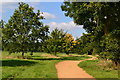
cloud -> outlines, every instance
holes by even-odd
[[[83,25],[77,25],[72,21],[66,23],[64,22],[60,23],[52,22],[46,24],[47,26],[48,24],[50,28],[50,32],[56,28],[59,29],[64,29],[62,30],[67,31],[67,33],[73,34],[72,35],[74,38],[75,39],[78,37],[82,36],[82,33],[86,33],[84,29],[83,30]]]
[[[9,10],[13,10],[17,8],[18,8],[18,2],[4,2],[0,3],[0,5],[2,9],[1,8],[0,12],[5,12]],[[37,2],[25,2],[31,6],[37,11],[36,9],[38,4]]]
[[[83,29],[83,25],[77,25],[72,21],[71,21],[67,23],[61,22],[63,23],[59,23],[53,22],[45,24],[50,26],[50,30],[52,30],[56,28],[66,30],[66,31],[69,30],[79,29]]]
[[[16,8],[17,8],[18,5],[17,2],[2,2],[4,3],[0,3],[1,7],[2,5],[0,12],[4,13],[8,11],[13,10]]]
[[[47,19],[52,19],[56,18],[56,16],[50,13],[44,12],[43,12],[42,16],[44,16],[46,20]]]

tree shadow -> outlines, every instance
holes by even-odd
[[[2,62],[2,66],[9,66],[13,67],[18,66],[31,66],[37,63],[38,62],[31,61],[19,60],[0,60]]]
[[[37,60],[61,60],[61,58],[43,58],[39,57],[41,58],[28,58],[26,59]]]
[[[33,57],[27,59],[38,60],[80,60],[90,58],[92,57],[84,56],[73,56],[71,57],[67,57],[55,58],[42,58],[44,57],[32,58]]]

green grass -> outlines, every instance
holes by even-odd
[[[39,60],[80,60],[90,58],[92,58],[85,55],[72,54],[68,55],[67,55],[64,53],[58,53],[57,56],[61,57],[59,58],[51,58],[43,56],[41,56],[42,54],[47,55],[51,55],[49,53],[41,52],[34,52],[32,56],[31,56],[29,52],[27,53],[25,53],[24,57],[28,58],[26,59]],[[21,54],[22,53],[14,53],[10,54],[6,51],[2,51],[2,57],[3,59],[7,57],[14,58],[18,58],[22,57]],[[52,55],[53,55],[53,54],[52,53]]]
[[[8,52],[3,51],[2,54],[3,54],[2,57],[2,66],[0,68],[2,67],[2,78],[15,78],[13,79],[18,78],[57,78],[57,74],[55,66],[55,64],[61,61],[66,60],[80,60],[89,58],[91,57],[83,56],[76,56],[66,57],[62,56],[66,54],[62,54],[61,57],[62,58],[49,58],[41,56],[43,54],[48,54],[46,53],[34,53],[33,56],[30,56],[29,53],[26,53],[25,56],[31,58],[29,59],[17,59],[13,57],[20,56],[22,55],[19,53],[8,55]],[[14,58],[12,59],[7,59],[5,58],[9,56]]]
[[[57,78],[56,70],[54,65],[58,62],[60,61],[58,60],[53,60],[55,61],[51,60],[53,61],[47,60],[48,61],[42,60],[27,60],[11,59],[3,59],[2,62],[3,66],[2,64],[2,77],[5,78]]]
[[[70,57],[62,57],[61,60],[81,60],[90,58],[92,57],[84,56],[72,56]]]
[[[94,77],[98,80],[119,80],[117,79],[112,79],[114,78],[118,78],[118,71],[116,70],[104,70],[99,66],[98,65],[98,60],[86,60],[88,61],[84,61],[79,64],[80,67],[82,68],[88,73]]]

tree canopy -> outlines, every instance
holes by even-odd
[[[74,22],[78,25],[83,25],[83,28],[88,32],[88,35],[84,35],[81,38],[82,45],[83,44],[84,48],[81,49],[83,50],[88,47],[89,49],[92,48],[97,51],[98,54],[103,58],[109,59],[115,62],[120,64],[120,58],[117,57],[120,56],[119,51],[120,53],[120,37],[119,39],[120,31],[120,12],[120,2],[87,2],[72,2],[67,1],[69,2],[64,2],[61,6],[62,11],[64,11],[66,16],[73,18]],[[90,33],[90,36],[87,36],[89,35]],[[85,51],[87,51],[86,49]],[[85,37],[86,36],[88,37]],[[93,47],[90,47],[91,46]]]
[[[44,46],[44,50],[50,53],[54,53],[55,56],[57,53],[58,52],[62,52],[63,50],[63,44],[65,40],[65,38],[64,38],[66,33],[61,29],[62,30],[58,30],[57,28],[53,30],[50,35],[48,40],[46,42]]]
[[[20,4],[19,2],[19,7],[16,9],[15,10],[13,14],[8,21],[5,26],[3,30],[3,47],[11,53],[20,52],[22,52],[22,55],[24,55],[24,53],[29,52],[27,51],[33,52],[36,47],[35,46],[39,43],[44,41],[48,36],[47,33],[48,35],[48,26],[45,26],[40,20],[44,19],[43,16],[42,17],[39,9],[37,13],[33,12],[34,8],[29,6],[28,4],[21,2]]]

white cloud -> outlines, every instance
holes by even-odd
[[[1,10],[0,11],[0,12],[5,13],[7,11],[11,11],[9,10],[14,11],[17,7],[18,9],[18,2],[4,2],[0,3]],[[33,7],[35,12],[37,12],[38,8],[37,9],[38,3],[36,2],[25,2],[30,5],[29,6]]]
[[[69,30],[79,29],[83,29],[83,25],[77,25],[72,21],[71,21],[67,23],[62,22],[64,23],[59,23],[53,22],[45,24],[50,26],[50,30],[52,30],[56,28],[66,30],[66,31]]]
[[[78,37],[82,36],[82,33],[86,33],[84,29],[83,30],[83,25],[77,25],[72,21],[66,23],[64,22],[60,23],[52,22],[46,24],[47,26],[48,24],[50,28],[50,32],[56,28],[59,29],[64,29],[62,30],[67,31],[67,33],[73,34],[72,35],[74,38],[75,39]]]
[[[1,7],[1,8],[0,12],[5,13],[6,11],[15,10],[13,9],[17,8],[18,4],[15,2],[2,2],[4,3],[0,3]]]
[[[56,18],[56,16],[50,13],[45,12],[44,11],[42,15],[46,18],[44,19],[52,19]]]

